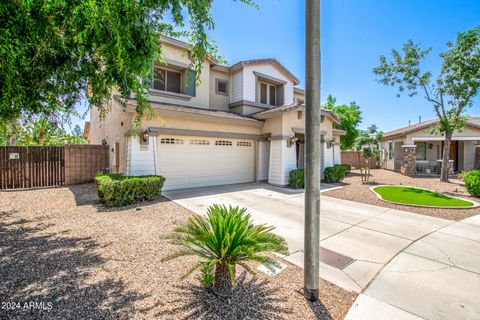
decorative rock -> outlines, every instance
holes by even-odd
[[[402,145],[403,151],[403,157],[401,165],[401,174],[411,176],[416,174],[416,146],[414,145],[404,145],[403,147]]]

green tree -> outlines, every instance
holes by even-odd
[[[383,132],[379,130],[377,124],[372,124],[365,130],[360,130],[358,135],[354,143],[356,150],[362,151],[364,161],[360,168],[361,179],[364,184],[369,182],[372,163],[380,160],[380,143],[383,138]]]
[[[84,137],[84,133],[80,126],[80,125],[77,124],[72,131],[71,135],[75,137],[82,138]]]
[[[208,208],[206,216],[196,215],[191,216],[188,221],[175,229],[175,233],[166,237],[171,243],[182,247],[178,252],[164,259],[166,261],[185,256],[197,256],[200,260],[185,274],[184,278],[199,268],[202,273],[202,284],[214,290],[217,294],[228,295],[235,284],[236,265],[239,265],[249,272],[255,274],[247,264],[250,260],[262,263],[272,262],[270,258],[263,256],[258,253],[274,252],[287,254],[287,246],[285,240],[271,232],[275,228],[264,225],[253,225],[250,214],[246,214],[246,208],[230,207],[215,204]]]
[[[441,170],[441,181],[448,182],[448,163],[450,151],[450,146],[453,133],[464,128],[465,120],[464,111],[473,104],[473,99],[478,93],[480,85],[480,26],[474,29],[458,33],[455,42],[447,42],[448,51],[439,55],[443,60],[436,80],[432,80],[432,72],[423,72],[420,66],[421,61],[430,53],[431,49],[424,50],[417,44],[410,40],[405,43],[401,53],[393,48],[392,53],[392,60],[388,62],[385,56],[380,56],[380,65],[372,70],[379,77],[378,82],[386,85],[399,87],[397,96],[406,91],[410,97],[421,91],[428,102],[432,105],[438,119],[438,124],[432,131],[444,135],[444,141],[443,160]]]
[[[220,58],[214,43],[207,38],[206,32],[215,26],[210,11],[214,0],[132,0],[72,1],[46,0],[26,1],[4,0],[0,4],[0,120],[17,120],[25,114],[50,116],[55,111],[71,112],[78,101],[85,99],[99,108],[103,117],[108,110],[108,102],[114,87],[124,96],[136,95],[137,101],[137,125],[150,109],[141,79],[149,74],[153,59],[161,60],[160,35],[183,36],[190,41],[191,68],[197,71],[197,81],[205,56],[210,55],[213,59]],[[254,0],[238,0],[244,3],[255,6]],[[185,16],[189,16],[189,28],[185,29]],[[172,23],[167,23],[167,17],[171,18]]]
[[[360,107],[354,102],[351,102],[350,105],[336,105],[336,99],[330,94],[327,99],[327,103],[322,107],[330,110],[342,121],[339,125],[335,124],[334,126],[336,129],[340,129],[346,131],[346,135],[341,137],[340,141],[342,150],[346,150],[352,148],[357,137],[359,132],[358,127],[362,120]]]
[[[60,123],[50,118],[46,118],[42,117],[37,119],[23,119],[20,121],[10,122],[2,127],[6,129],[1,131],[0,136],[0,145],[39,146],[59,146],[67,144],[82,144],[87,143],[82,134],[81,136],[67,133]]]

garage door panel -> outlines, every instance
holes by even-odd
[[[166,190],[238,183],[246,182],[250,182],[254,180],[254,154],[253,141],[250,142],[250,146],[237,146],[237,141],[242,141],[241,144],[248,144],[247,140],[225,139],[216,138],[172,136],[168,137],[161,136],[158,142],[165,141],[170,142],[164,144],[158,143],[158,172],[166,178],[164,189]],[[231,145],[215,145],[216,140],[220,143],[227,143],[231,142]]]

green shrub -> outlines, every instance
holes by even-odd
[[[191,266],[184,276],[185,278],[199,268],[202,274],[201,280],[203,285],[212,289],[217,295],[230,295],[235,284],[236,265],[240,266],[250,273],[255,274],[247,262],[273,263],[269,257],[259,254],[269,252],[286,254],[288,249],[284,239],[272,233],[273,227],[262,224],[254,225],[250,215],[246,213],[246,208],[228,207],[214,204],[208,208],[206,216],[194,214],[184,223],[175,228],[175,232],[164,237],[171,243],[180,247],[179,251],[161,260],[166,261],[185,256],[197,256],[199,261]]]
[[[289,185],[293,188],[297,189],[302,188],[304,188],[304,169],[302,168],[298,169],[295,169],[290,171],[289,174]]]
[[[346,167],[342,165],[334,165],[333,167],[329,167],[325,168],[324,174],[326,182],[329,183],[334,183],[343,181],[346,175],[347,171]]]
[[[346,173],[350,173],[351,171],[351,165],[349,164],[342,164],[339,166],[343,166],[345,168],[346,172]]]
[[[97,192],[100,200],[108,206],[121,206],[133,204],[146,200],[150,201],[159,197],[165,180],[162,176],[127,176],[113,173],[115,174],[98,174],[95,178]]]
[[[467,191],[471,194],[477,197],[480,197],[480,170],[471,170],[473,171],[469,171],[463,175],[464,180]]]

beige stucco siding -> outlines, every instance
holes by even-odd
[[[100,120],[98,111],[96,107],[93,107],[90,112],[90,119],[91,123],[89,140],[90,138],[90,144],[101,144],[104,139],[110,147],[110,163],[109,167],[113,169],[115,164],[115,153],[119,151],[120,159],[120,165],[118,169],[121,172],[126,172],[126,160],[127,144],[125,136],[125,132],[129,131],[132,126],[133,117],[131,113],[125,112],[123,110],[123,106],[114,99],[112,99],[111,109],[107,114],[103,121]],[[120,150],[115,150],[115,146],[118,141]]]
[[[142,124],[143,128],[153,127],[168,128],[191,130],[209,131],[218,132],[229,132],[247,134],[253,134],[257,135],[260,134],[260,128],[242,125],[238,125],[215,122],[193,120],[189,119],[184,119],[172,117],[160,116],[154,116],[153,119],[144,121]]]
[[[294,100],[297,101],[305,101],[305,94],[303,93],[301,93],[297,91],[295,91],[294,94]]]
[[[283,113],[275,117],[272,117],[265,120],[265,124],[261,130],[262,133],[271,133],[272,136],[293,136],[294,134],[292,128],[305,128],[305,114],[303,111],[300,116],[298,111],[289,112]],[[329,117],[325,117],[323,122],[321,124],[321,131],[326,133],[324,136],[325,139],[333,139],[333,121]],[[337,141],[339,141],[339,135],[337,135]]]
[[[209,82],[210,86],[210,109],[221,110],[228,111],[228,106],[230,102],[230,94],[231,90],[230,77],[229,73],[222,72],[214,70],[210,70],[210,78]],[[216,85],[217,79],[223,80],[228,82],[227,87],[227,91],[228,95],[220,94],[216,93]]]

